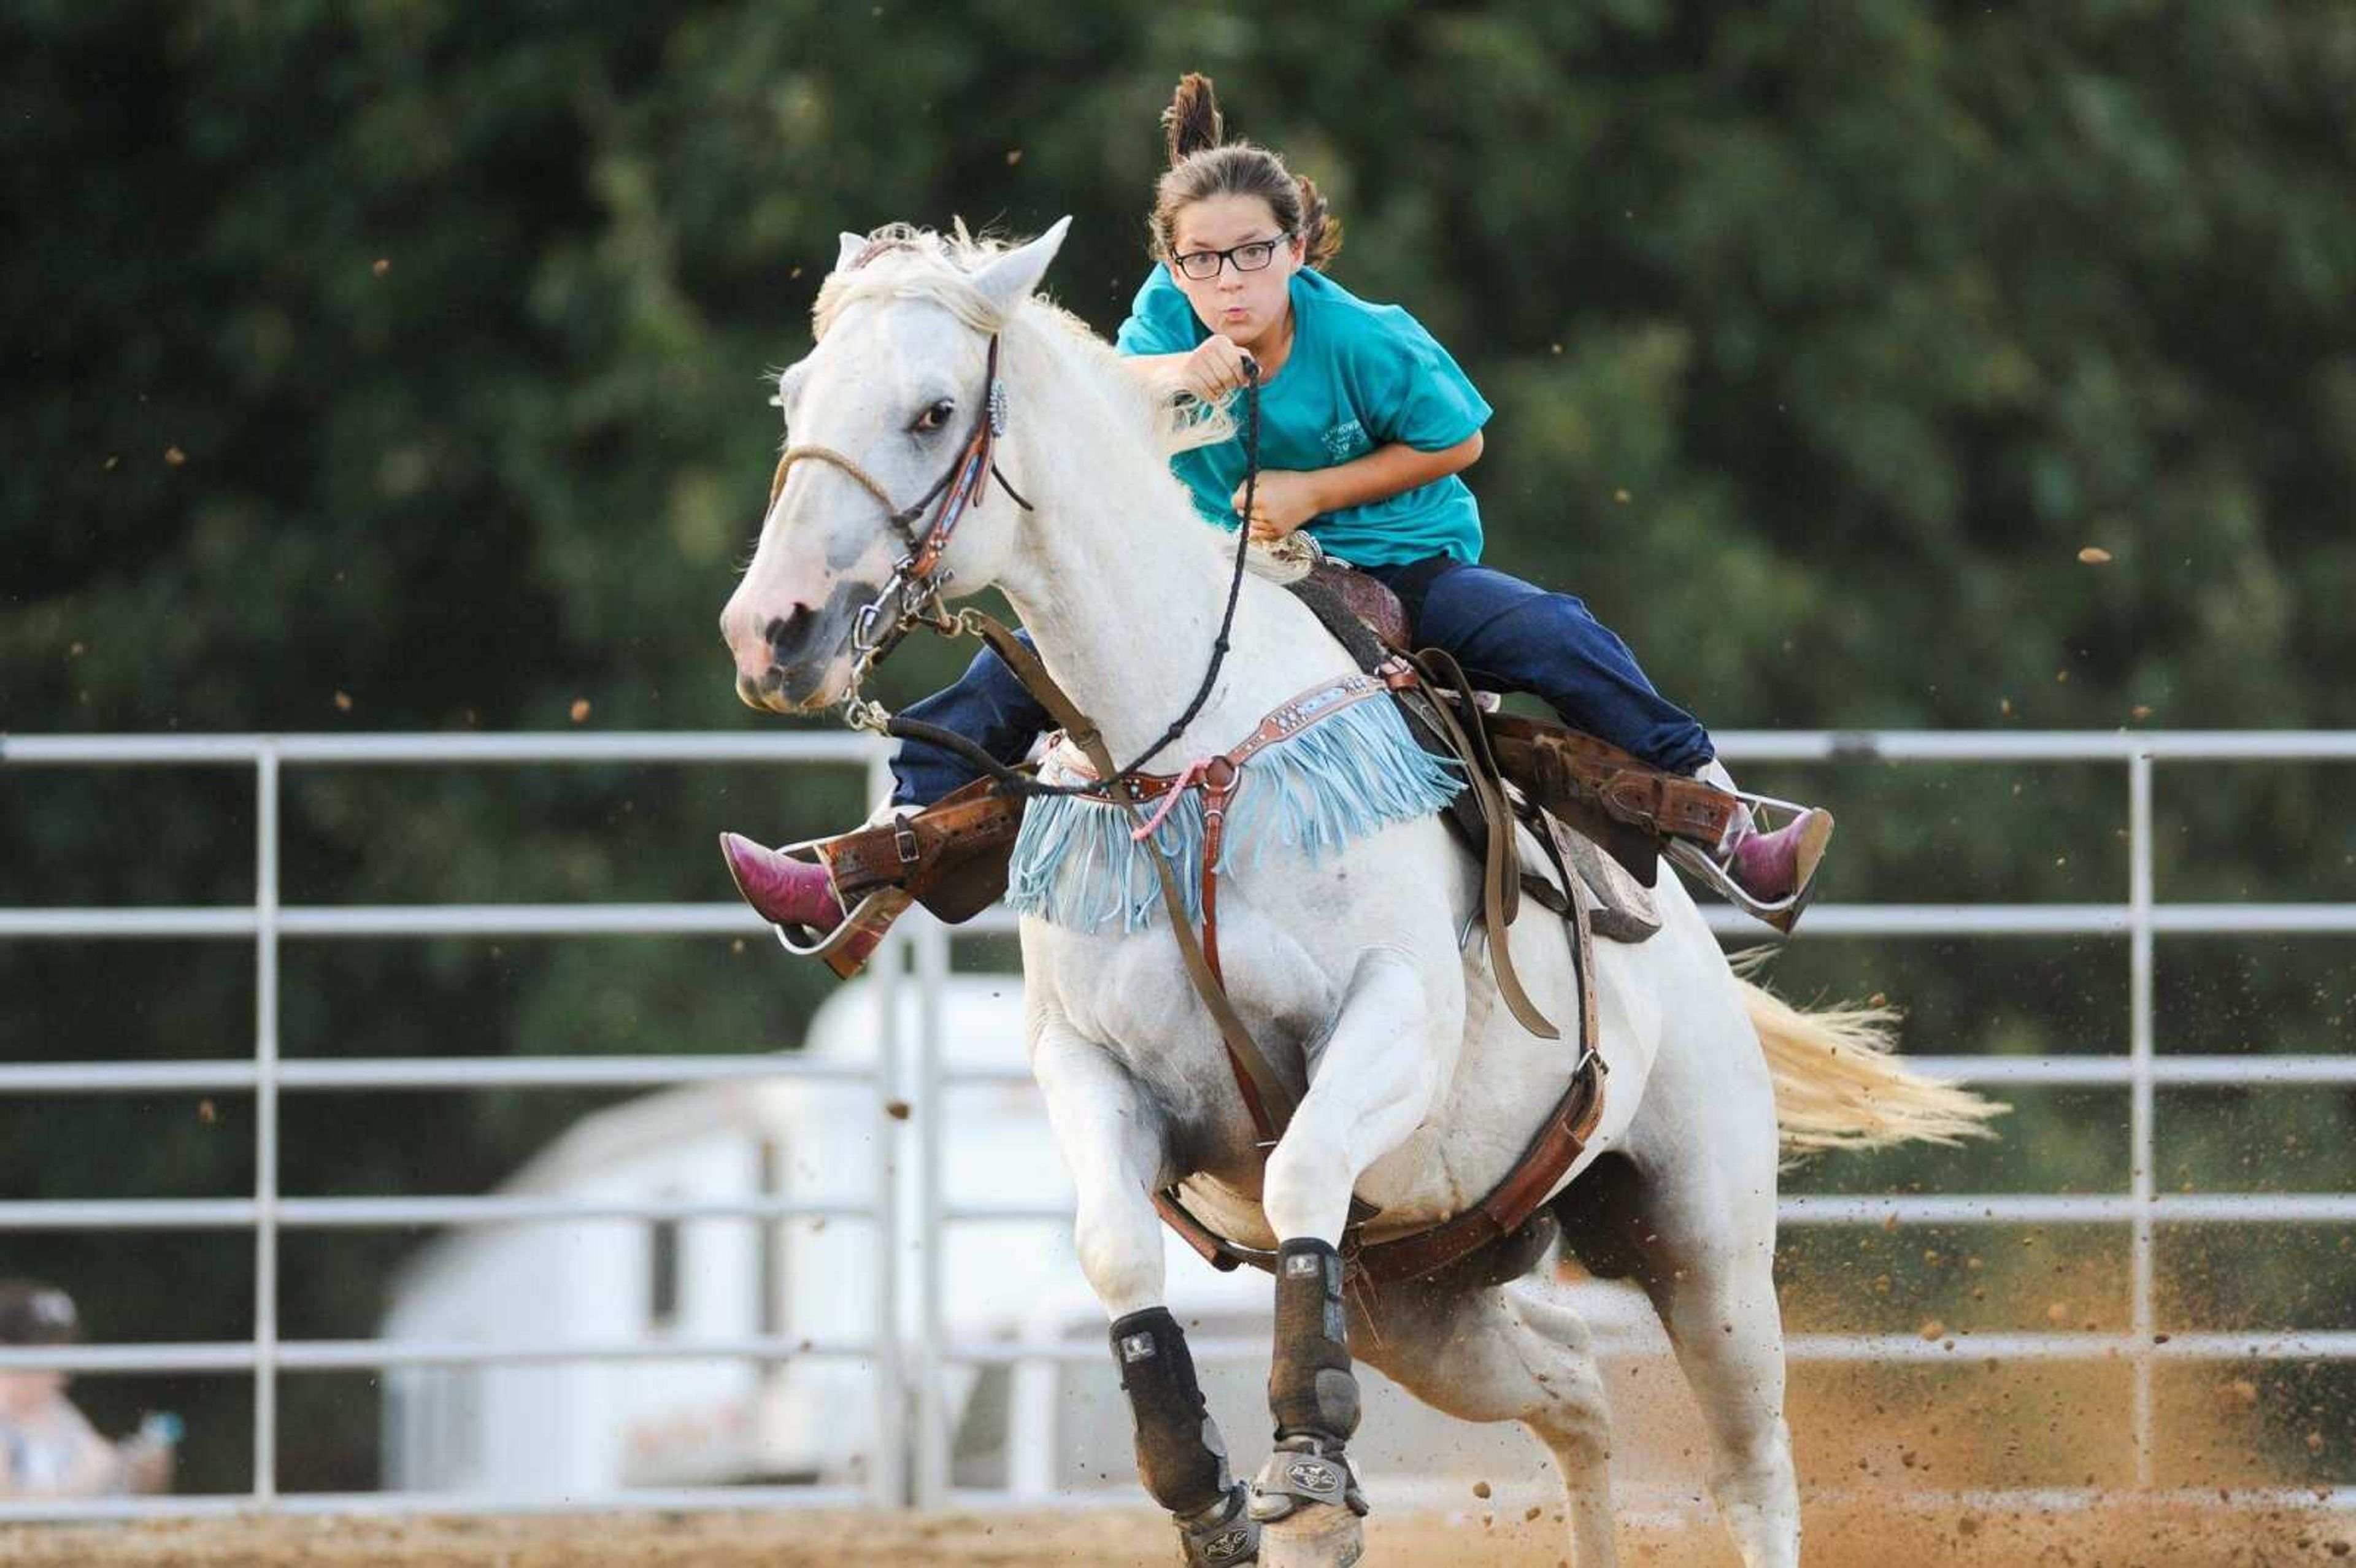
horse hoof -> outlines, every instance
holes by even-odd
[[[1258,1562],[1261,1568],[1352,1568],[1364,1554],[1363,1525],[1358,1515],[1348,1507],[1320,1503],[1297,1504],[1284,1518],[1262,1524]]]
[[[1368,1506],[1347,1457],[1335,1443],[1330,1452],[1304,1440],[1273,1452],[1250,1487],[1248,1515],[1261,1523],[1260,1568],[1349,1568],[1360,1560],[1364,1550],[1361,1520]]]
[[[1362,1518],[1369,1511],[1369,1503],[1348,1458],[1336,1443],[1330,1451],[1305,1439],[1273,1451],[1248,1489],[1249,1517],[1265,1524],[1286,1519],[1298,1509],[1315,1505],[1337,1505]]]

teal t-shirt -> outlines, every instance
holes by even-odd
[[[1456,445],[1479,430],[1493,411],[1444,348],[1404,308],[1363,302],[1319,272],[1303,268],[1290,282],[1295,334],[1290,357],[1260,393],[1260,464],[1263,470],[1311,471],[1337,465],[1394,443],[1432,452]],[[1305,528],[1331,554],[1359,566],[1399,565],[1441,554],[1472,563],[1479,559],[1483,537],[1477,502],[1460,476],[1451,475],[1378,501],[1316,517]],[[1157,265],[1139,292],[1115,341],[1122,354],[1154,355],[1190,351],[1211,336],[1163,266]],[[1237,526],[1233,498],[1245,475],[1244,406],[1238,392],[1229,403],[1239,427],[1237,438],[1177,454],[1171,463],[1205,518],[1229,529]]]

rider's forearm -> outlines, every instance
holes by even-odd
[[[1479,457],[1484,443],[1477,431],[1462,442],[1442,450],[1427,452],[1404,443],[1390,443],[1345,464],[1315,472],[1319,516],[1378,501],[1461,472]]]

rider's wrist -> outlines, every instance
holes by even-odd
[[[1306,478],[1308,514],[1296,527],[1306,526],[1307,522],[1338,508],[1337,499],[1333,493],[1333,484],[1329,475],[1322,471],[1312,471]]]

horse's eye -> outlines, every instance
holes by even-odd
[[[933,432],[946,428],[954,411],[954,403],[945,399],[935,402],[920,413],[912,425],[912,429],[920,432]]]

